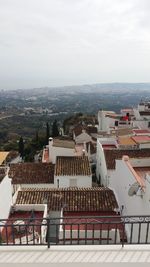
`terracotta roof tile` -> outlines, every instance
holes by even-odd
[[[150,134],[150,130],[144,129],[136,129],[132,131],[136,134]]]
[[[18,192],[17,201],[16,199],[16,204],[36,204],[45,203],[45,199],[47,202],[48,206],[48,210],[60,210],[63,206],[65,211],[114,211],[114,209],[118,208],[118,205],[114,194],[113,191],[108,188],[103,187],[99,187],[97,188],[75,188],[53,189],[55,188],[49,189],[38,189],[40,190],[34,189],[22,189],[24,190]]]
[[[146,143],[150,143],[150,136],[144,135],[140,135],[136,136],[133,136],[132,139],[138,144]]]
[[[134,146],[136,145],[136,143],[131,137],[127,136],[128,137],[122,137],[122,136],[118,138],[118,141],[120,145],[122,145],[127,146],[125,145],[131,146],[129,145]]]
[[[56,176],[65,175],[69,176],[69,175],[73,176],[73,175],[77,176],[78,175],[91,175],[91,171],[89,162],[88,157],[84,156],[78,156],[70,157],[62,156],[58,156],[56,160],[55,174]]]
[[[117,159],[121,159],[123,155],[128,155],[130,159],[131,158],[145,158],[150,157],[150,149],[141,149],[127,150],[123,149],[121,150],[117,149],[115,150],[111,149],[113,150],[104,150],[105,157],[106,161],[107,168],[110,169],[115,169],[115,160]]]
[[[9,177],[12,178],[12,183],[15,184],[29,184],[48,183],[54,183],[54,166],[56,165],[49,163],[43,163],[39,162],[41,163],[23,163],[11,164],[9,172]]]

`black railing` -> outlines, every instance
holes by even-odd
[[[34,220],[29,219],[21,218],[16,219],[0,220],[0,245],[6,246],[11,245],[28,245],[26,246],[35,245],[35,246],[42,245],[47,245],[49,249],[49,247],[55,245],[111,245],[116,244],[124,246],[126,244],[150,244],[150,216],[90,216],[83,216],[79,217],[75,216],[75,217],[52,218],[48,218],[40,219],[34,218]]]

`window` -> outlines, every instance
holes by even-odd
[[[77,179],[70,179],[70,187],[77,187]]]
[[[118,126],[118,121],[115,121],[115,126]]]
[[[59,179],[57,179],[57,188],[59,188]]]

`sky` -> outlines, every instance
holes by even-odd
[[[57,86],[100,83],[123,82],[150,82],[150,0],[0,0],[0,89],[7,89],[30,88],[50,86]]]

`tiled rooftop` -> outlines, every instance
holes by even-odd
[[[150,131],[146,129],[136,129],[132,131],[136,134],[150,134]]]
[[[70,157],[62,156],[58,156],[56,160],[55,175],[58,176],[64,175],[69,176],[69,175],[71,176],[76,175],[74,176],[81,175],[91,175],[91,171],[89,162],[88,157],[84,156],[82,157],[78,156]]]
[[[118,140],[119,144],[121,145],[134,146],[136,145],[136,142],[130,137],[119,137]]]
[[[133,136],[132,138],[137,144],[146,143],[150,143],[150,136],[140,135],[136,136]]]
[[[123,155],[128,155],[130,159],[131,158],[145,158],[150,157],[150,149],[141,149],[127,150],[123,149],[123,150],[118,149],[116,150],[104,150],[105,155],[106,163],[108,169],[115,169],[115,160],[117,159],[121,159]]]
[[[89,212],[96,211],[114,211],[114,209],[118,208],[118,205],[114,194],[113,191],[108,188],[102,187],[96,187],[94,188],[75,188],[53,189],[39,189],[41,190],[33,189],[22,189],[22,190],[18,192],[18,194],[16,202],[18,204],[40,204],[45,203],[45,199],[47,202],[49,211],[55,211],[60,210],[64,206],[64,210],[69,212],[72,211],[74,212],[79,211],[79,212],[84,211],[91,211]]]
[[[56,165],[49,163],[43,163],[39,162],[41,163],[22,163],[12,164],[10,167],[9,173],[9,177],[12,178],[12,183],[15,184],[28,184],[47,183],[54,183],[54,166]]]

